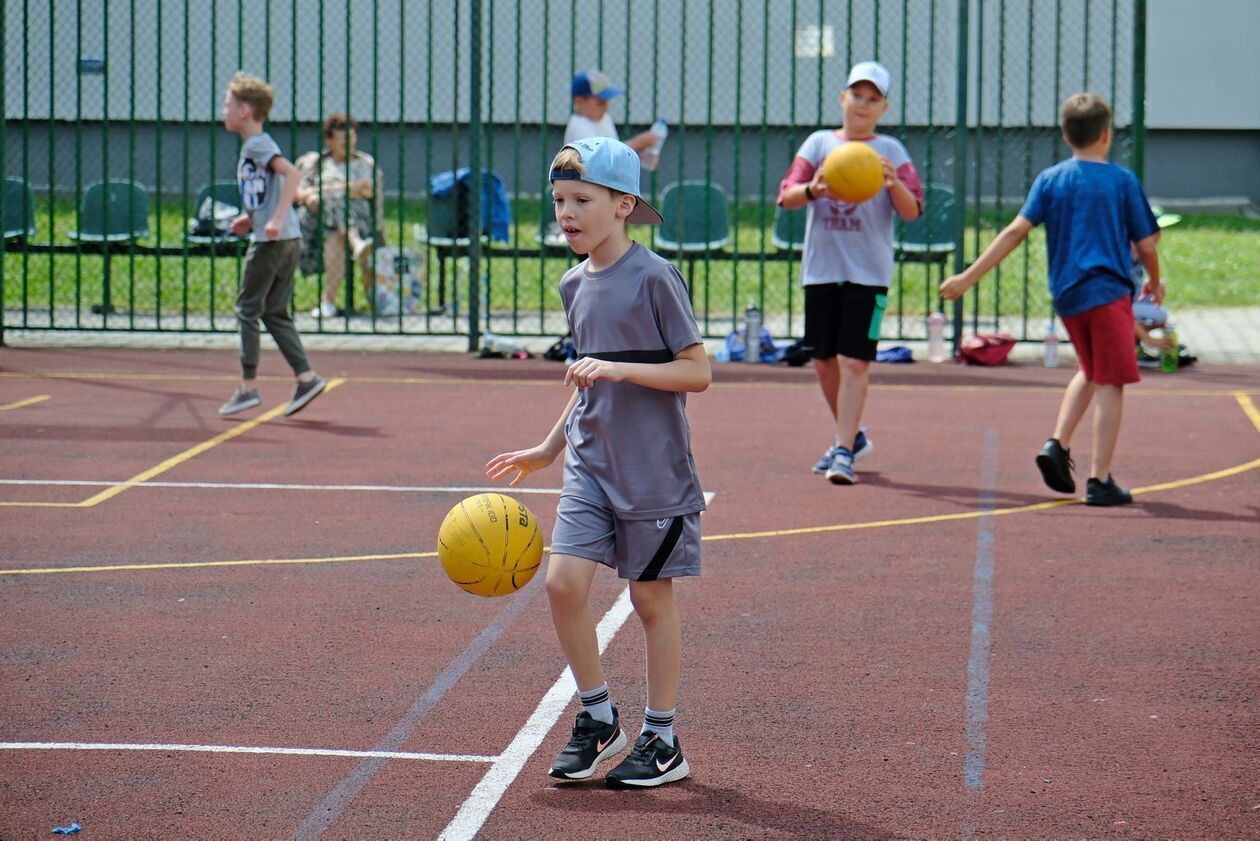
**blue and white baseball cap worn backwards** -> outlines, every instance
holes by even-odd
[[[626,221],[633,224],[661,224],[663,220],[659,212],[640,196],[640,161],[638,155],[627,145],[615,139],[604,137],[590,137],[567,144],[564,148],[572,148],[579,154],[585,173],[580,174],[574,170],[550,170],[549,182],[560,180],[578,180],[603,186],[636,197],[636,204]]]
[[[883,96],[887,97],[891,86],[891,76],[889,71],[880,63],[873,61],[864,61],[854,65],[849,74],[846,84],[846,89],[858,83],[864,81],[869,82],[875,86]]]
[[[571,85],[571,93],[572,97],[585,96],[593,96],[606,101],[614,98],[620,94],[621,90],[617,87],[600,71],[596,69],[587,69],[579,72],[574,76]]]

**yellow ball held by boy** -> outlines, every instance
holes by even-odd
[[[831,193],[842,201],[854,204],[863,202],[875,196],[884,187],[885,175],[879,155],[869,145],[859,142],[847,142],[833,149],[823,161],[822,174]]]
[[[509,595],[527,584],[540,567],[543,550],[543,537],[536,518],[527,506],[511,497],[496,493],[483,493],[463,499],[448,512],[439,530],[437,551],[442,566],[449,578],[462,589],[475,595],[489,597]]]

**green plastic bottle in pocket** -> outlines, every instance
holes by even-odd
[[[868,338],[873,341],[879,341],[881,334],[881,330],[882,320],[885,313],[889,297],[885,294],[876,294],[874,300],[875,303],[868,333]]]

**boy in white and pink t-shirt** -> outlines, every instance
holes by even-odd
[[[909,155],[898,139],[874,133],[878,121],[889,109],[890,72],[876,61],[857,63],[851,70],[840,99],[844,120],[841,129],[816,131],[803,142],[780,185],[778,204],[788,210],[808,206],[800,278],[805,291],[805,344],[810,346],[822,393],[835,422],[833,442],[813,469],[835,484],[857,483],[853,462],[874,450],[860,422],[868,388],[870,363],[874,360],[894,264],[893,213],[910,222],[921,214],[923,191]],[[821,165],[830,151],[847,142],[864,142],[881,156],[886,184],[873,198],[855,205],[833,197],[821,175]]]

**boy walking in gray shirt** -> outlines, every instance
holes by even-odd
[[[238,72],[229,85],[224,99],[223,118],[225,128],[240,135],[243,141],[237,171],[244,213],[232,222],[232,232],[240,237],[251,231],[251,243],[246,254],[244,270],[236,305],[241,341],[241,382],[229,401],[219,408],[220,415],[229,416],[261,404],[256,382],[260,339],[259,320],[265,324],[298,379],[294,394],[284,413],[294,415],[322,391],[326,384],[311,368],[289,310],[294,275],[301,253],[301,228],[292,204],[300,181],[296,168],[282,155],[277,143],[262,129],[275,97],[272,88],[264,80]]]
[[[597,565],[609,566],[629,582],[630,596],[646,633],[648,702],[642,730],[629,755],[604,779],[610,787],[653,787],[685,778],[690,771],[673,728],[681,665],[681,631],[672,584],[673,578],[700,574],[700,516],[704,501],[691,451],[684,393],[705,391],[712,375],[681,275],[668,261],[627,238],[626,223],[659,223],[662,217],[639,197],[639,160],[633,149],[614,139],[594,136],[567,144],[553,161],[550,174],[556,219],[572,250],[588,258],[564,275],[559,289],[579,358],[566,372],[564,384],[577,387],[557,422],[541,445],[493,457],[485,470],[494,480],[512,474],[511,487],[565,453],[563,482],[546,581],[555,630],[576,682],[582,706],[569,742],[552,763],[549,776],[571,780],[590,778],[598,764],[620,753],[627,744],[602,671],[595,626],[587,603]]]

